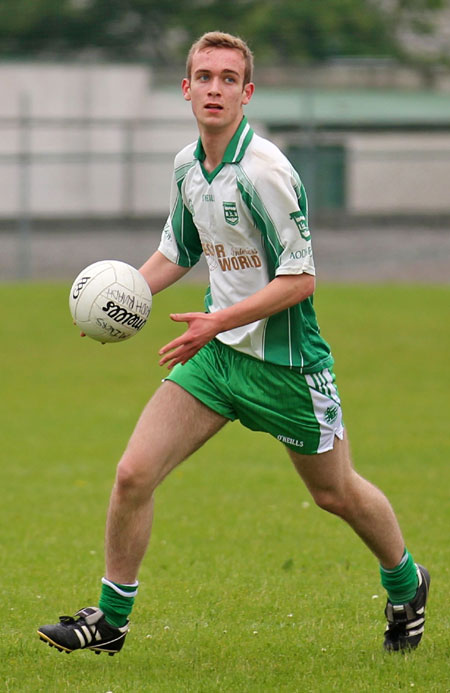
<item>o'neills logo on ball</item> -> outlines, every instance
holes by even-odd
[[[122,325],[126,325],[132,327],[138,331],[145,325],[146,319],[135,313],[128,311],[123,307],[117,304],[112,301],[108,301],[106,305],[102,309],[106,314],[116,322]]]
[[[90,278],[89,276],[83,276],[77,283],[77,284],[72,287],[72,297],[75,301],[79,297],[85,285],[86,285]]]

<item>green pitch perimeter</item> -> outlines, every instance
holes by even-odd
[[[320,285],[315,299],[323,335],[332,343],[345,416],[357,468],[387,492],[398,514],[413,555],[429,567],[433,579],[426,634],[418,651],[406,656],[385,655],[381,650],[384,602],[376,562],[342,522],[314,507],[282,448],[268,436],[248,432],[237,423],[231,424],[171,476],[157,492],[155,526],[151,549],[145,561],[131,631],[122,653],[113,658],[81,651],[68,656],[44,646],[35,635],[36,627],[97,601],[103,566],[102,546],[105,514],[116,463],[138,414],[164,373],[157,365],[157,349],[181,330],[169,320],[168,313],[202,308],[202,288],[184,284],[156,297],[150,322],[138,336],[120,345],[104,345],[78,337],[67,307],[68,285],[1,285],[1,420],[0,513],[1,589],[0,690],[25,692],[229,692],[436,691],[448,691],[450,639],[448,599],[450,507],[449,383],[450,291],[445,287]]]

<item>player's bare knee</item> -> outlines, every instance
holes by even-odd
[[[143,498],[148,498],[153,492],[157,484],[156,478],[151,473],[151,469],[145,468],[141,465],[136,464],[133,460],[124,457],[119,463],[117,468],[115,485],[117,494],[135,499]]]
[[[332,514],[343,517],[347,514],[347,503],[344,496],[332,489],[320,489],[311,492],[315,503],[318,507]]]

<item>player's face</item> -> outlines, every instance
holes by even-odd
[[[253,83],[244,84],[245,61],[240,51],[227,48],[209,48],[195,53],[192,62],[191,80],[183,79],[182,86],[184,98],[192,103],[192,109],[200,129],[204,131],[215,132],[222,132],[229,129],[232,134],[238,126],[243,116],[243,106],[248,103],[254,91]]]

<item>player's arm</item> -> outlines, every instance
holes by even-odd
[[[150,288],[153,295],[154,295],[176,282],[188,272],[190,268],[181,266],[176,264],[167,258],[157,249],[150,257],[139,269],[139,270],[146,280]]]
[[[304,273],[296,275],[279,275],[263,288],[254,294],[228,308],[211,313],[196,313],[172,314],[171,318],[175,321],[188,323],[188,327],[184,334],[164,346],[160,351],[161,358],[160,365],[167,364],[170,369],[178,363],[184,363],[192,357],[201,348],[218,334],[271,316],[288,308],[304,300],[313,293],[315,284],[315,276]]]

